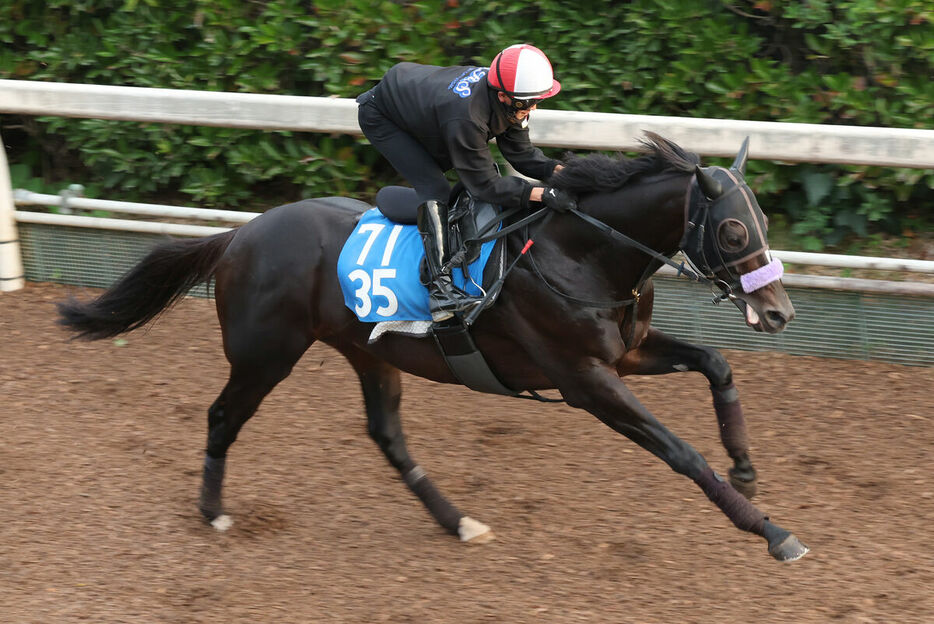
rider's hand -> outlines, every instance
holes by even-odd
[[[558,212],[566,212],[569,210],[577,208],[577,203],[573,197],[565,191],[552,187],[545,187],[542,193],[542,203],[549,208]]]

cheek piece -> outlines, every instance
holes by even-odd
[[[742,288],[745,293],[750,293],[780,279],[783,275],[783,264],[777,257],[768,264],[753,271],[747,273],[740,276],[740,280]]]

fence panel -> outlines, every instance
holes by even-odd
[[[731,304],[711,305],[709,289],[683,279],[657,276],[654,326],[683,339],[720,348],[775,351],[798,355],[874,360],[914,365],[934,365],[934,298],[787,287],[798,315],[785,331],[777,335],[756,333],[746,327],[739,311]],[[161,235],[42,224],[25,223],[20,225],[26,280],[49,281],[82,287],[105,288],[143,256],[152,245],[165,238]],[[190,294],[201,297],[213,297],[213,284],[197,286]]]

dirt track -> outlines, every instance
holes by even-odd
[[[757,505],[811,546],[813,552],[797,563],[781,564],[768,557],[764,541],[735,530],[694,485],[584,412],[495,397],[405,377],[403,411],[411,450],[442,490],[468,514],[492,526],[499,539],[485,546],[466,546],[441,533],[366,436],[360,394],[353,373],[336,352],[316,344],[249,422],[229,455],[226,500],[236,526],[224,535],[203,524],[195,508],[208,408],[225,381],[226,367],[212,302],[188,299],[147,330],[128,335],[125,342],[69,343],[54,323],[54,303],[70,291],[60,286],[28,284],[26,290],[0,294],[0,406],[0,623],[65,622],[559,622],[797,622],[934,622],[934,475],[934,369],[728,351],[745,408],[761,483]],[[698,374],[632,380],[641,401],[724,472],[728,465],[718,441],[708,390]]]

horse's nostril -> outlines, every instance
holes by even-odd
[[[780,312],[772,310],[767,312],[766,314],[769,320],[773,326],[782,326],[786,324],[787,320],[785,316]]]

